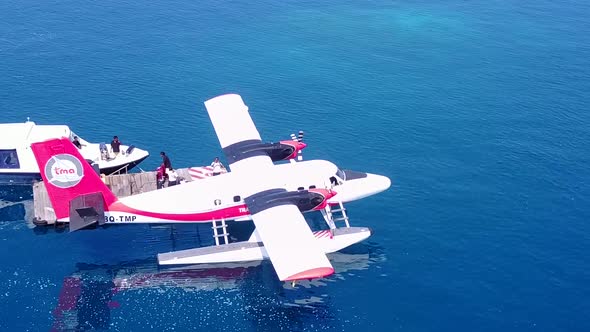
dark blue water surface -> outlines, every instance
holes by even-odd
[[[70,234],[62,229],[32,229],[30,191],[2,187],[0,207],[0,329],[16,331],[81,330],[142,331],[319,331],[590,331],[590,169],[590,4],[583,0],[463,1],[234,1],[4,1],[0,15],[0,122],[21,122],[28,117],[40,124],[67,124],[88,141],[106,141],[114,134],[153,153],[141,166],[151,170],[159,163],[158,151],[167,151],[176,167],[206,164],[221,151],[202,102],[227,92],[241,93],[264,139],[277,141],[300,129],[307,131],[305,159],[326,158],[342,167],[387,175],[394,183],[388,192],[348,205],[352,225],[372,227],[373,237],[332,257],[337,274],[326,279],[303,283],[295,289],[278,282],[271,263],[173,271],[157,269],[156,253],[211,243],[209,227],[114,227]]]

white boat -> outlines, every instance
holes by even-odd
[[[31,143],[39,142],[54,138],[66,137],[73,141],[76,136],[81,144],[80,153],[90,163],[99,168],[101,174],[125,173],[148,157],[149,153],[132,145],[121,145],[119,154],[115,155],[112,151],[110,143],[91,143],[78,136],[66,125],[38,125],[31,121],[19,123],[0,124],[0,184],[28,184],[41,179],[39,168],[31,149]]]

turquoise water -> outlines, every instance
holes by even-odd
[[[590,79],[590,5],[584,1],[429,1],[275,2],[217,1],[145,3],[114,1],[22,1],[5,3],[0,12],[0,111],[2,122],[24,121],[27,116],[38,123],[66,123],[88,141],[102,141],[118,134],[122,141],[144,147],[153,153],[141,166],[152,170],[159,162],[158,151],[167,151],[176,167],[205,164],[221,151],[202,102],[226,92],[241,93],[263,138],[276,141],[299,129],[306,131],[306,159],[325,158],[345,168],[384,174],[394,181],[391,190],[348,206],[353,225],[372,227],[374,236],[334,258],[336,276],[302,285],[294,290],[278,282],[270,264],[183,271],[158,271],[154,255],[159,252],[211,243],[207,227],[185,226],[173,228],[121,227],[69,234],[60,230],[34,231],[24,219],[30,217],[29,193],[12,188],[0,189],[3,199],[21,203],[0,208],[0,300],[0,327],[4,330],[27,331],[91,329],[119,331],[156,330],[317,331],[441,331],[590,331],[589,205]],[[76,288],[82,295],[68,306],[65,300]],[[311,222],[321,222],[318,215],[309,215]]]

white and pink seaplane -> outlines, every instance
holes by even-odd
[[[207,100],[205,105],[230,168],[227,173],[118,199],[110,190],[67,138],[31,144],[58,221],[69,222],[70,232],[94,225],[152,223],[211,223],[216,244],[212,246],[158,254],[158,263],[164,265],[200,264],[240,262],[270,259],[280,280],[285,281],[319,278],[333,274],[334,270],[326,255],[362,241],[371,235],[370,229],[363,227],[350,227],[343,203],[367,197],[388,189],[391,182],[386,176],[339,169],[335,164],[324,160],[296,160],[305,146],[300,137],[293,140],[276,143],[263,143],[259,134],[241,97],[236,94],[226,94]],[[253,220],[255,228],[248,241],[230,243],[227,230],[227,221]],[[327,224],[327,229],[313,232],[301,213],[320,210]],[[273,163],[288,158],[290,163]],[[336,222],[344,222],[343,226],[337,227]]]

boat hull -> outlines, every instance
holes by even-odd
[[[118,171],[120,171],[119,174],[125,174],[126,172],[125,171],[121,171],[120,170],[125,169],[124,168],[125,165],[119,165],[110,167],[102,168],[100,172],[105,174],[106,175],[110,175]],[[127,172],[137,166],[140,163],[148,157],[147,154],[146,156],[131,162],[127,163]]]
[[[9,172],[5,173],[3,171],[0,175],[0,185],[30,185],[37,181],[41,181],[41,177],[40,173],[20,172]]]

